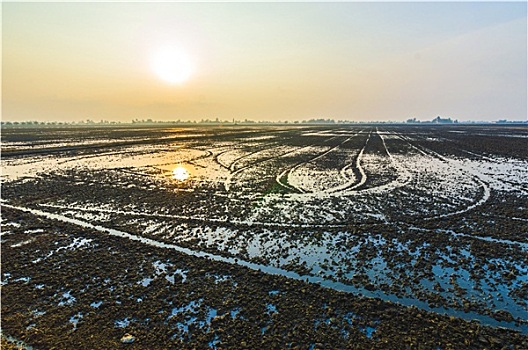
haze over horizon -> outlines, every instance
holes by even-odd
[[[438,115],[460,120],[494,121],[500,119],[527,120],[527,2],[499,3],[204,3],[8,3],[2,3],[2,121],[69,121],[94,120],[129,121],[133,119],[182,120],[220,119],[290,121],[323,118],[356,121],[404,121],[409,118],[430,119]]]

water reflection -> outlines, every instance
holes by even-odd
[[[172,177],[177,180],[182,181],[184,181],[188,179],[190,175],[189,171],[184,167],[180,165],[173,169],[172,173]]]

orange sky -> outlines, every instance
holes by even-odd
[[[94,3],[3,3],[2,98],[2,120],[76,121],[89,119],[123,121],[152,118],[158,120],[242,119],[263,120],[300,120],[314,118],[331,118],[361,121],[378,120],[402,121],[412,117],[431,119],[437,115],[465,120],[527,119],[526,3],[167,3]],[[152,66],[153,54],[166,45],[185,52],[192,64],[192,72],[185,82],[173,84],[159,77]]]

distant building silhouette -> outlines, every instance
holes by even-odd
[[[453,123],[457,124],[458,122],[458,120],[453,120],[450,118],[442,118],[439,116],[438,116],[430,121],[421,121],[416,118],[413,118],[407,119],[406,123],[423,123],[444,124],[453,124]]]
[[[432,122],[436,124],[452,124],[453,122],[454,121],[450,118],[442,118],[439,116],[437,116]]]

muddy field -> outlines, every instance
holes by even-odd
[[[2,335],[12,342],[20,341],[37,349],[60,348],[277,348],[320,349],[325,348],[528,349],[528,129],[524,126],[464,125],[435,126],[359,125],[323,127],[254,126],[203,126],[179,128],[150,127],[2,129]]]

